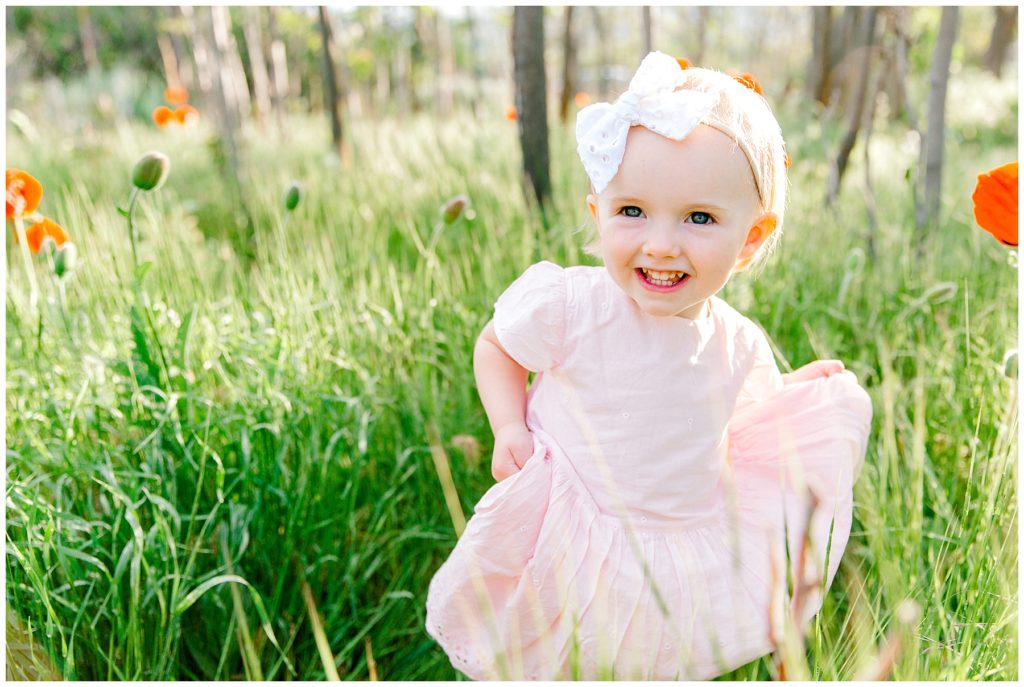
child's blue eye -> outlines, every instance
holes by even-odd
[[[705,225],[706,224],[710,224],[714,222],[714,218],[706,212],[702,212],[698,211],[691,214],[689,220],[695,224]]]
[[[639,218],[643,216],[643,212],[639,207],[635,206],[624,206],[620,211],[624,216],[632,218]]]

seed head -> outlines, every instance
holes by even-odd
[[[292,182],[285,192],[284,199],[284,204],[286,211],[290,212],[295,210],[301,201],[301,186],[296,182]]]
[[[143,191],[155,190],[160,187],[165,180],[169,171],[170,162],[168,156],[158,151],[148,151],[136,163],[132,171],[132,184],[137,188]]]
[[[452,224],[462,216],[465,209],[468,204],[469,200],[465,195],[457,195],[449,200],[442,208],[442,217],[445,224]]]

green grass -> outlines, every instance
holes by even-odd
[[[41,260],[43,334],[39,340],[20,261],[8,242],[7,345],[7,601],[69,679],[323,679],[327,673],[309,615],[314,607],[341,679],[368,679],[370,650],[380,679],[456,679],[444,654],[423,630],[426,585],[456,540],[429,445],[427,425],[436,425],[466,514],[489,485],[490,434],[473,386],[470,350],[498,294],[535,259],[583,263],[584,183],[568,128],[551,131],[555,200],[548,227],[521,202],[515,127],[495,115],[488,120],[420,118],[348,123],[352,158],[346,165],[327,155],[326,124],[293,116],[289,139],[245,131],[243,198],[234,198],[202,129],[158,132],[143,124],[125,124],[90,141],[54,134],[33,145],[9,129],[7,164],[35,173],[46,188],[41,211],[65,225],[80,249],[81,265],[68,286],[66,325]],[[1017,344],[1017,275],[1004,248],[973,226],[969,199],[976,173],[1016,157],[1016,140],[989,133],[948,146],[943,223],[922,237],[914,230],[905,171],[913,159],[898,125],[877,132],[872,153],[878,210],[874,257],[867,254],[861,169],[852,170],[836,210],[825,210],[826,153],[838,132],[817,125],[811,113],[790,111],[782,119],[793,157],[791,202],[781,248],[756,280],[742,275],[727,287],[724,297],[765,327],[788,365],[795,367],[817,357],[839,357],[856,373],[873,398],[875,414],[866,463],[857,485],[854,528],[842,568],[807,641],[807,666],[814,679],[852,679],[875,654],[904,598],[916,601],[923,613],[895,662],[896,679],[1017,679],[1017,384],[1003,375],[1003,355]],[[115,207],[128,199],[128,172],[137,156],[152,147],[169,153],[173,166],[166,186],[140,200],[141,258],[154,264],[136,288],[126,228]],[[438,207],[459,192],[471,197],[472,215],[442,226]],[[303,185],[303,201],[285,228],[280,197],[292,178]],[[769,658],[729,674],[738,680],[771,677]],[[478,440],[483,460],[454,446],[458,434]]]

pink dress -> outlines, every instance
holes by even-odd
[[[474,679],[708,679],[772,651],[772,613],[778,614],[785,583],[786,536],[791,553],[804,550],[803,560],[790,563],[793,578],[812,581],[793,602],[804,623],[820,608],[822,589],[832,582],[850,533],[853,485],[863,459],[871,418],[871,401],[850,372],[784,386],[762,330],[718,298],[712,299],[709,317],[699,320],[647,315],[620,289],[602,267],[560,267],[546,261],[532,266],[498,299],[494,317],[495,334],[509,354],[524,367],[538,373],[528,395],[527,424],[535,438],[535,452],[522,471],[496,484],[483,496],[453,552],[430,582],[426,629],[441,644],[455,667]]]

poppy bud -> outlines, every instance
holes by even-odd
[[[296,209],[301,200],[301,187],[297,182],[293,182],[287,189],[284,196],[284,205],[286,210],[290,212]]]
[[[132,184],[137,188],[143,191],[155,190],[160,187],[165,180],[169,170],[170,162],[168,157],[159,151],[149,151],[136,162],[131,175]]]
[[[1003,372],[1006,377],[1016,380],[1018,376],[1018,351],[1015,349],[1010,349],[1003,358]]]
[[[77,250],[74,244],[70,241],[65,243],[57,249],[54,259],[54,272],[58,278],[63,278],[64,275],[73,271],[77,265]]]
[[[442,208],[442,217],[445,224],[451,224],[458,220],[462,215],[468,203],[468,198],[464,195],[458,195],[449,200]]]

